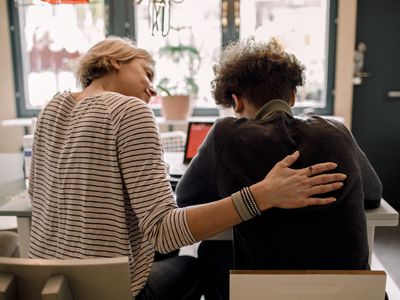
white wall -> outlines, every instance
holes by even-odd
[[[0,120],[16,118],[15,93],[14,93],[12,61],[11,52],[9,28],[8,22],[7,1],[5,0],[0,0],[0,76]],[[0,126],[0,153],[9,152],[19,152],[22,144],[23,128],[3,127]]]
[[[339,0],[338,14],[336,55],[335,86],[334,109],[334,114],[343,117],[347,126],[351,129],[353,98],[353,70],[354,60],[353,62],[356,30],[356,18],[357,0]]]

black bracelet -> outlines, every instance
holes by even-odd
[[[248,187],[246,187],[242,189],[241,192],[243,192],[244,197],[246,201],[245,200],[246,205],[251,213],[253,217],[255,217],[261,215],[261,213],[255,201],[255,199],[251,192],[250,188]]]
[[[255,199],[250,190],[248,187],[246,187],[235,193],[231,195],[232,201],[237,212],[242,220],[243,221],[245,221],[257,216],[261,215],[261,213],[255,201]]]

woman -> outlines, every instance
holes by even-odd
[[[132,296],[138,299],[161,298],[161,293],[166,299],[187,297],[193,287],[178,282],[180,294],[173,294],[169,284],[163,284],[171,275],[155,271],[150,276],[155,250],[165,253],[207,238],[241,222],[237,210],[257,213],[272,207],[290,208],[331,203],[335,198],[318,199],[311,196],[340,188],[346,175],[337,173],[310,177],[335,168],[335,163],[318,164],[301,170],[293,170],[288,167],[300,156],[297,152],[278,163],[263,180],[245,189],[249,197],[246,202],[239,196],[234,204],[230,196],[214,203],[178,209],[170,186],[163,157],[158,128],[153,114],[147,103],[156,93],[152,83],[154,76],[154,60],[148,52],[134,46],[131,40],[114,37],[109,37],[94,46],[82,57],[77,74],[78,81],[83,87],[83,91],[76,93],[65,92],[55,96],[44,109],[39,118],[35,134],[29,192],[32,200],[32,227],[30,245],[30,256],[36,258],[75,258],[128,256],[130,263]]]

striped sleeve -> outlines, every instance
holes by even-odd
[[[28,191],[31,201],[33,201],[34,197],[33,198],[35,186],[35,181],[36,161],[36,157],[35,153],[36,147],[36,143],[37,135],[41,134],[40,133],[40,129],[39,129],[41,125],[40,122],[40,118],[39,118],[36,125],[36,129],[34,133],[34,141],[32,147],[32,151],[31,164],[29,178],[29,186]]]
[[[36,160],[35,151],[35,142],[32,147],[32,148],[31,167],[29,177],[29,188],[28,190],[31,201],[33,199],[35,182],[35,158]],[[34,140],[36,137],[37,136],[34,136]]]
[[[139,220],[139,227],[158,251],[163,253],[169,252],[182,246],[196,242],[189,229],[186,219],[186,210],[178,208],[169,183],[165,166],[162,157],[162,149],[160,141],[158,128],[152,110],[142,101],[137,100],[128,102],[123,110],[119,114],[114,116],[117,130],[117,152],[122,178],[128,194],[132,208]]]

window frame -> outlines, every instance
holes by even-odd
[[[336,58],[336,43],[337,27],[338,5],[338,0],[329,0],[329,12],[327,20],[327,32],[328,36],[327,45],[327,58],[325,66],[326,72],[326,105],[322,108],[306,106],[304,107],[294,107],[292,110],[295,115],[307,115],[306,111],[312,107],[311,114],[324,115],[333,115],[335,88],[335,80]]]
[[[18,10],[14,0],[7,0],[8,7],[10,38],[11,40],[15,99],[17,111],[17,117],[35,117],[39,114],[40,110],[36,109],[27,109],[25,99],[25,84],[22,61],[20,58],[22,54],[21,45],[21,31]],[[337,15],[338,0],[329,0],[329,11],[327,31],[328,36],[327,47],[327,59],[326,68],[327,72],[326,101],[326,106],[322,108],[313,108],[312,113],[322,115],[329,115],[333,114],[336,49]],[[132,9],[132,0],[120,0],[116,1],[108,0],[104,0],[106,12],[106,35],[127,36],[135,40],[136,34],[135,9]],[[222,36],[221,47],[226,46],[230,42],[239,40],[239,29],[234,26],[234,0],[220,0],[222,8],[222,1],[228,2],[228,29],[224,32],[221,24]],[[218,116],[219,112],[218,108],[209,108],[195,107],[193,111],[193,116]],[[311,107],[295,107],[292,111],[297,115],[304,113],[304,110]],[[161,115],[160,109],[154,107],[153,111],[157,117]]]
[[[14,0],[7,0],[7,6],[9,18],[9,25],[12,53],[13,71],[15,96],[17,112],[17,117],[37,117],[40,112],[40,109],[29,109],[26,107],[24,77],[22,61],[20,58],[22,54],[21,39],[21,32],[18,8]],[[106,25],[106,35],[126,36],[133,38],[135,37],[135,13],[134,9],[130,9],[132,2],[128,0],[120,0],[116,1],[108,0],[104,0],[105,7]]]
[[[7,6],[9,18],[9,25],[12,53],[13,70],[15,97],[16,99],[17,117],[36,117],[40,110],[27,109],[25,105],[25,92],[24,79],[22,60],[17,58],[22,55],[21,42],[20,26],[19,19],[18,8],[13,0],[7,0]]]

